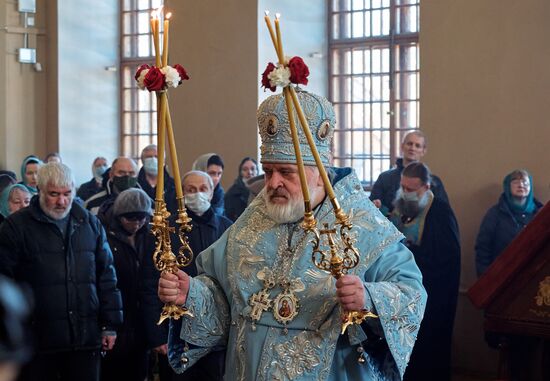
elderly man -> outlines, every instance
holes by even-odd
[[[35,306],[33,326],[33,333],[36,343],[36,356],[23,371],[21,380],[84,380],[97,381],[99,377],[99,362],[100,350],[111,350],[116,340],[115,328],[122,323],[122,305],[120,293],[116,286],[116,278],[112,257],[103,228],[96,218],[74,201],[74,179],[70,169],[65,164],[49,163],[40,168],[38,176],[39,195],[33,198],[29,207],[9,216],[0,227],[0,272],[22,283],[28,284],[34,293]]]
[[[381,173],[372,188],[370,198],[381,211],[384,215],[388,215],[393,209],[393,203],[396,193],[400,186],[401,174],[404,168],[411,163],[420,161],[427,151],[427,142],[424,133],[419,130],[410,132],[404,136],[401,146],[402,158],[397,159],[396,163],[396,167]],[[449,203],[448,197],[442,182],[439,177],[432,175],[432,183],[431,189],[435,197]]]
[[[192,263],[183,270],[192,277],[197,275],[196,261],[200,253],[221,237],[224,232],[229,228],[232,222],[226,217],[214,213],[211,203],[214,189],[214,183],[212,179],[207,173],[200,171],[190,171],[183,176],[182,185],[185,196],[185,203],[188,215],[191,219],[192,231],[188,233],[189,243],[194,255]],[[225,354],[225,350],[218,350],[207,355],[201,359],[181,376],[176,378],[181,381],[188,380],[198,380],[211,381],[223,379]],[[169,375],[173,373],[168,364],[166,357],[168,334],[168,326],[164,325],[164,332],[156,337],[159,345],[155,349],[160,355],[160,377],[162,381],[171,379]],[[159,319],[157,313],[154,319]]]
[[[401,186],[397,193],[390,219],[405,236],[406,245],[412,252],[423,277],[423,284],[429,296],[424,317],[404,380],[450,380],[451,341],[457,301],[460,275],[460,245],[457,221],[449,204],[435,197],[431,190],[430,172],[427,166],[419,162],[414,162],[404,168],[401,178]]]
[[[89,198],[84,204],[85,208],[89,210],[93,215],[98,215],[101,205],[107,201],[109,201],[111,205],[119,193],[127,189],[135,187],[139,187],[137,181],[137,166],[134,160],[122,156],[117,158],[113,161],[111,169],[109,173],[109,179],[106,184],[105,190],[102,191]],[[111,219],[109,215],[103,219],[104,224]]]
[[[170,323],[169,358],[175,370],[182,373],[201,357],[217,348],[227,348],[225,380],[274,380],[399,379],[404,373],[424,310],[425,296],[420,273],[410,252],[399,242],[403,236],[379,212],[367,198],[356,175],[351,168],[334,168],[332,175],[335,192],[345,212],[351,215],[360,261],[357,267],[336,281],[329,273],[319,270],[312,262],[311,235],[305,233],[300,224],[304,211],[302,194],[283,95],[275,95],[265,100],[258,109],[258,119],[262,141],[261,160],[265,173],[266,187],[231,228],[213,245],[201,253],[197,261],[199,275],[191,277],[181,271],[176,274],[163,274],[159,282],[159,296],[163,301],[185,306],[194,315]],[[328,165],[331,139],[335,122],[333,106],[324,98],[297,89],[297,95],[306,114],[324,166]],[[322,228],[324,223],[334,224],[334,215],[305,137],[300,129],[300,144],[306,169],[306,174],[318,227]],[[345,311],[369,310],[380,317],[350,327],[341,335],[342,315]]]

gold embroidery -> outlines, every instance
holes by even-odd
[[[539,283],[539,289],[537,295],[535,298],[536,304],[539,306],[550,306],[550,276],[546,276],[544,280]]]

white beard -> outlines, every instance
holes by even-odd
[[[304,217],[305,209],[303,195],[301,192],[296,196],[291,198],[284,204],[276,204],[271,201],[267,191],[264,187],[261,194],[266,204],[266,212],[273,220],[279,224],[293,223],[298,221]],[[313,189],[310,188],[310,200],[315,200],[321,190],[317,187]]]

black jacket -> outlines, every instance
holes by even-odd
[[[131,352],[136,346],[141,347],[151,346],[146,339],[148,329],[156,327],[146,327],[148,321],[147,314],[151,303],[155,311],[150,323],[155,326],[158,319],[157,311],[160,305],[156,292],[149,296],[144,296],[143,291],[146,284],[156,290],[158,274],[145,272],[154,270],[149,264],[152,264],[151,257],[154,250],[154,238],[150,231],[147,223],[135,234],[135,247],[130,242],[128,236],[118,221],[113,216],[107,231],[107,238],[112,251],[118,280],[117,285],[121,292],[122,296],[124,316],[124,321],[117,333],[117,339],[113,351],[122,353]],[[142,266],[145,260],[149,266]]]
[[[177,214],[177,207],[175,185],[174,179],[170,176],[168,172],[165,167],[164,172],[164,197],[166,204],[167,210],[172,214]],[[152,187],[147,180],[145,171],[143,167],[139,170],[138,179],[138,183],[142,190],[146,192],[153,201],[156,199],[156,186]]]
[[[65,241],[57,225],[41,211],[37,195],[31,201],[30,206],[10,215],[0,227],[0,272],[22,283],[27,283],[33,291],[35,300],[35,311],[33,319],[33,326],[37,350],[41,352],[53,352],[92,349],[100,348],[102,329],[113,330],[122,323],[122,304],[120,292],[116,287],[116,276],[113,264],[113,259],[103,228],[97,219],[73,200]]]
[[[476,256],[476,269],[478,277],[484,273],[492,263],[504,250],[527,224],[533,219],[535,215],[543,206],[538,200],[534,199],[536,207],[534,213],[514,213],[510,208],[505,200],[504,193],[499,197],[499,202],[488,210],[482,221],[476,240],[475,248]]]
[[[77,196],[82,200],[85,201],[96,194],[100,192],[104,189],[102,185],[97,183],[97,182],[94,177],[91,180],[85,183],[81,184],[77,192]]]
[[[243,212],[246,208],[248,204],[248,200],[250,192],[244,183],[242,178],[238,177],[233,184],[228,190],[225,194],[224,200],[225,204],[225,214],[230,220],[235,221]]]

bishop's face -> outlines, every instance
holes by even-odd
[[[304,214],[304,203],[300,180],[297,165],[291,164],[275,164],[265,163],[263,167],[265,174],[265,184],[264,199],[266,203],[267,212],[277,223],[286,223],[295,222],[302,218]],[[324,196],[323,186],[319,186],[320,180],[319,171],[315,168],[306,166],[305,169],[308,186],[313,208]]]

